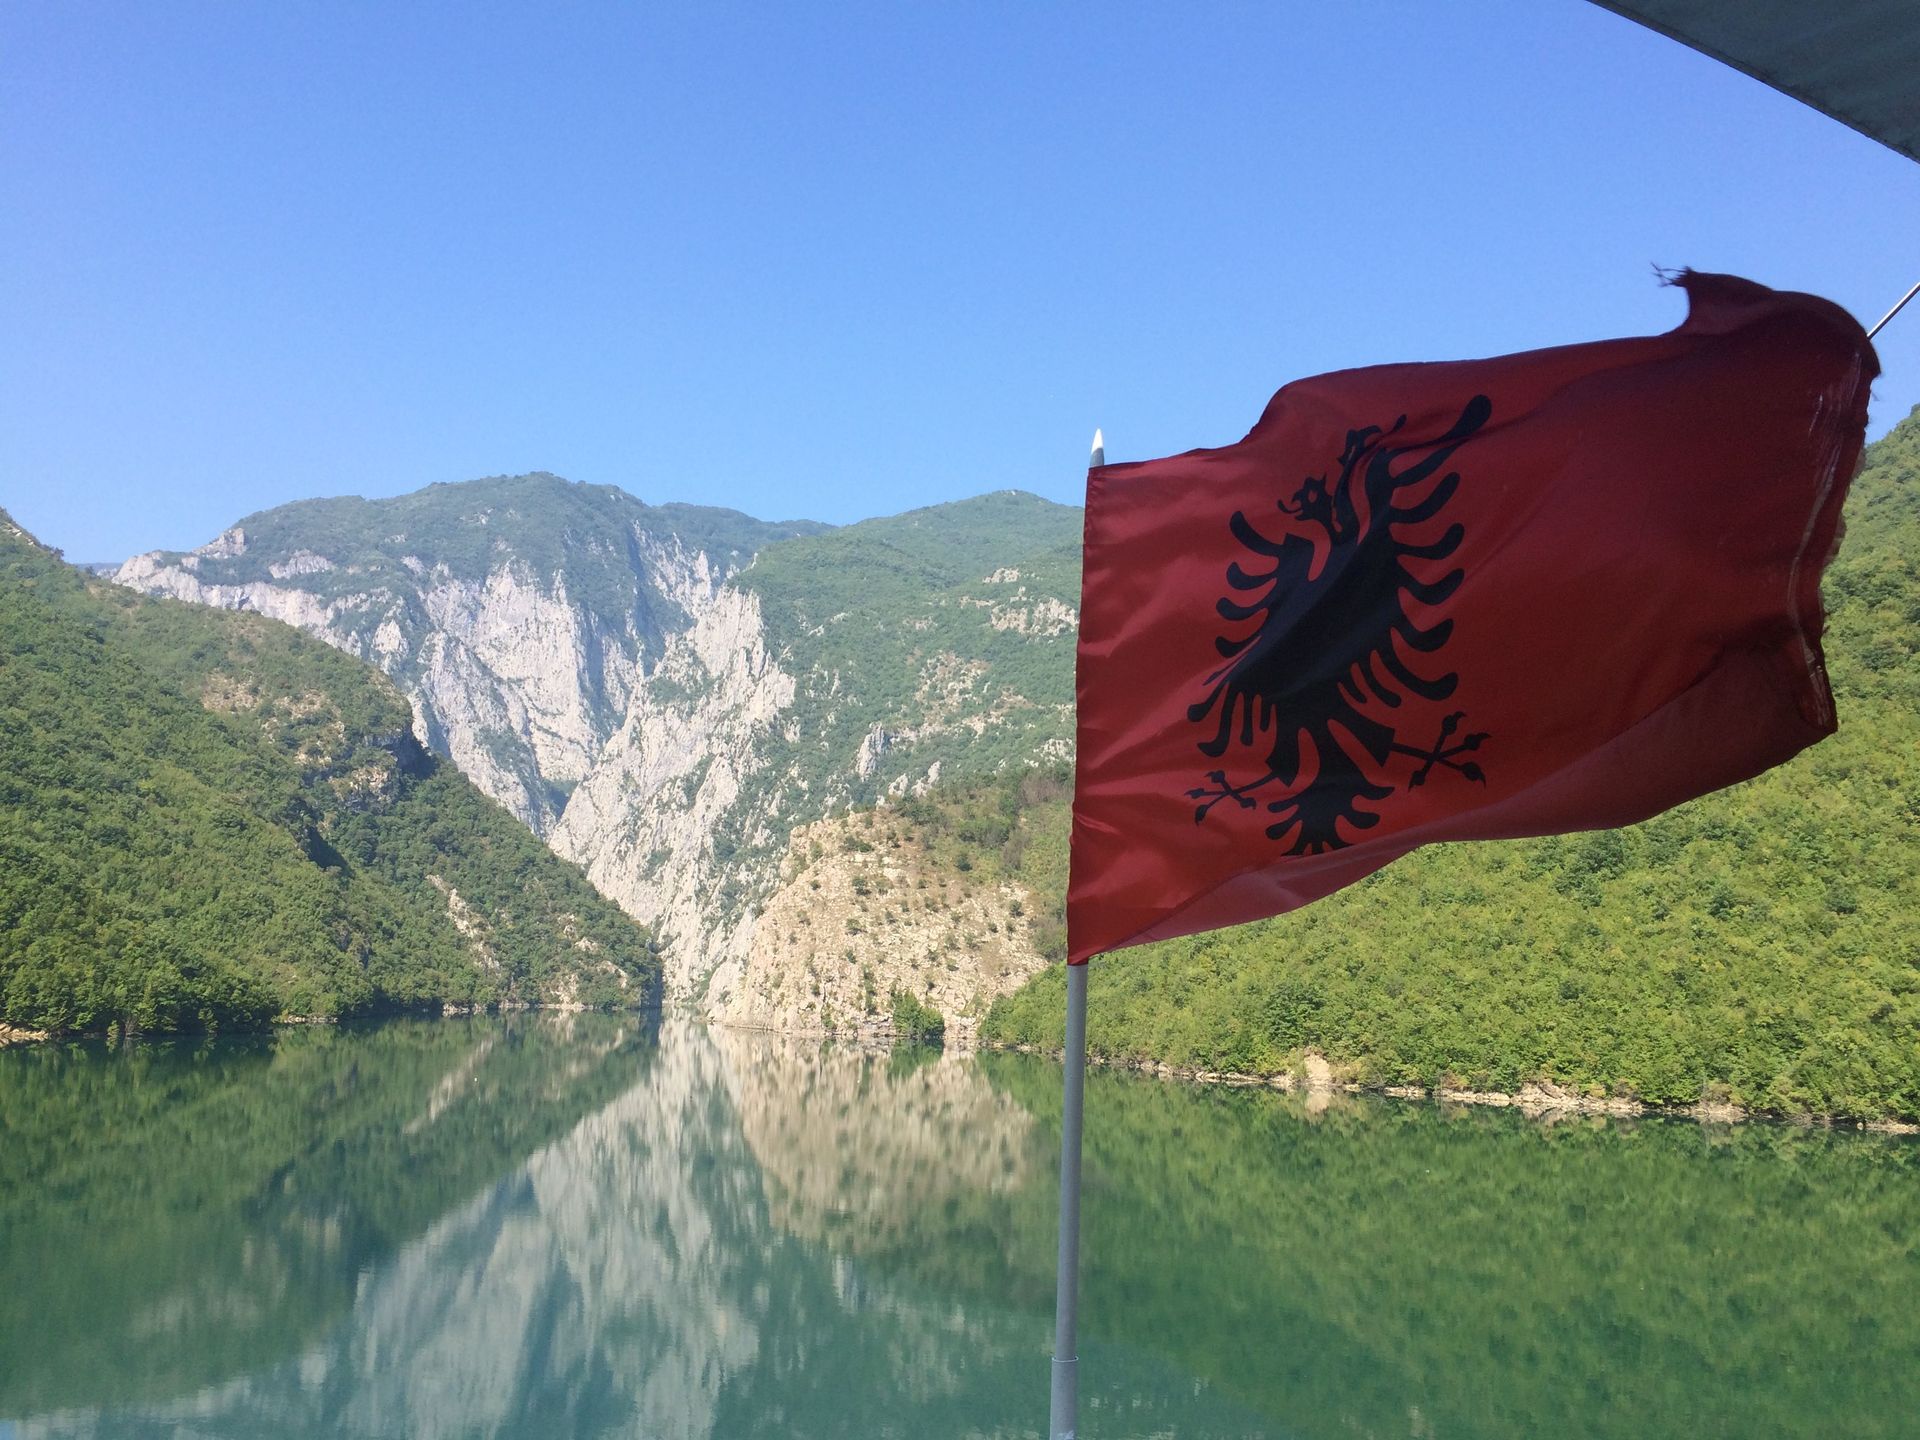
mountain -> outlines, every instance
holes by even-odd
[[[984,780],[943,782],[929,791],[800,828],[792,835],[778,887],[759,912],[752,946],[743,965],[708,992],[709,1014],[720,1023],[792,1034],[856,1034],[895,1038],[891,999],[902,991],[941,1015],[949,1038],[970,1041],[991,1004],[1019,987],[1063,951],[1064,930],[1058,908],[1065,886],[1068,774],[1064,767],[1011,768]]]
[[[1530,1080],[1673,1105],[1720,1101],[1781,1112],[1920,1119],[1920,706],[1920,410],[1868,450],[1846,507],[1846,537],[1826,577],[1827,653],[1841,729],[1781,768],[1628,829],[1513,842],[1428,847],[1309,909],[1253,925],[1120,952],[1095,961],[1090,978],[1089,1048],[1107,1059],[1266,1074],[1300,1068],[1310,1052],[1359,1083],[1515,1091]],[[998,1043],[1059,1047],[1065,988],[1056,966],[990,1012],[983,1033]]]
[[[754,950],[757,914],[777,885],[793,829],[958,774],[984,774],[1066,755],[1071,743],[1071,658],[1077,612],[1079,512],[1023,494],[1004,492],[767,546],[716,598],[713,609],[639,686],[626,724],[575,793],[553,837],[556,848],[582,862],[597,885],[672,938],[668,974],[686,993],[725,995],[734,987]]]
[[[662,937],[670,992],[684,998],[731,991],[751,958],[758,910],[779,885],[782,858],[793,829],[947,776],[989,773],[1066,755],[1070,740],[1080,512],[1010,491],[832,530],[805,522],[768,526],[730,511],[644,504],[618,491],[537,475],[432,487],[394,500],[312,500],[251,516],[199,551],[136,556],[115,577],[138,590],[277,616],[382,667],[415,704],[417,734],[587,870],[597,887]]]
[[[272,619],[144,598],[68,567],[0,513],[0,941],[0,1020],[41,1030],[95,1030],[114,1023],[161,1030],[253,1025],[277,1015],[331,1017],[392,1007],[513,1002],[649,1003],[658,995],[659,967],[645,933],[596,894],[581,875],[414,739],[408,703],[379,672]]]
[[[1909,919],[1920,907],[1920,663],[1914,658],[1920,617],[1920,415],[1870,448],[1847,509],[1848,535],[1827,579],[1829,656],[1842,732],[1778,771],[1625,831],[1427,850],[1296,916],[1109,956],[1096,967],[1090,1044],[1110,1059],[1265,1074],[1300,1069],[1314,1055],[1357,1083],[1513,1090],[1532,1080],[1667,1104],[1716,1103],[1866,1117],[1920,1116],[1920,956]],[[672,991],[737,1024],[814,1032],[868,1029],[899,987],[966,1027],[988,1006],[981,1033],[995,1043],[1058,1046],[1060,913],[1065,877],[1065,799],[1026,781],[1069,759],[1080,512],[1004,492],[841,528],[760,529],[742,518],[656,542],[688,574],[703,575],[649,650],[636,644],[622,712],[571,788],[549,838],[631,913],[659,924]],[[464,534],[471,611],[435,603],[410,645],[449,654],[496,634],[500,704],[557,715],[582,691],[578,669],[556,669],[546,711],[525,701],[507,597],[548,596],[544,614],[569,636],[626,629],[593,611],[570,557],[614,551],[583,517],[572,531],[536,517],[534,499],[475,508],[468,494],[582,496],[658,518],[673,510],[545,480],[437,487],[405,499],[423,532]],[[277,518],[300,506],[243,523],[245,550],[274,593],[211,590],[240,540],[231,535],[192,556],[131,561],[122,578],[223,601],[306,607],[321,634],[366,611],[379,587],[433,568],[412,553],[296,552]],[[458,755],[473,736],[457,727],[429,736]],[[386,661],[404,686],[423,684],[394,647]],[[446,673],[444,694],[457,699],[465,673]]]
[[[551,831],[570,792],[623,720],[637,679],[711,606],[715,590],[770,539],[821,530],[810,522],[769,526],[733,511],[691,506],[647,506],[614,488],[575,485],[548,474],[438,485],[394,499],[335,498],[299,502],[247,517],[209,544],[189,553],[153,552],[125,562],[114,578],[133,589],[282,619],[386,670],[414,703],[416,735],[544,836]]]

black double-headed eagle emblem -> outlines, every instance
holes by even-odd
[[[1490,737],[1461,731],[1464,712],[1447,713],[1432,746],[1406,745],[1380,712],[1398,710],[1409,696],[1438,703],[1454,695],[1459,678],[1438,659],[1454,630],[1454,619],[1438,614],[1466,577],[1459,565],[1434,575],[1458,550],[1465,532],[1456,521],[1434,536],[1461,478],[1445,467],[1457,449],[1487,423],[1492,407],[1487,396],[1475,395],[1445,435],[1416,442],[1404,438],[1405,420],[1349,431],[1336,478],[1310,477],[1276,507],[1292,521],[1278,540],[1269,538],[1242,512],[1233,513],[1229,528],[1252,559],[1230,564],[1217,612],[1231,627],[1213,642],[1223,665],[1206,677],[1207,695],[1188,709],[1189,720],[1214,730],[1197,748],[1217,760],[1234,747],[1265,746],[1265,773],[1240,782],[1219,768],[1186,795],[1197,801],[1196,824],[1224,799],[1248,810],[1262,803],[1273,818],[1265,832],[1291,855],[1317,854],[1354,843],[1346,831],[1370,830],[1382,817],[1372,806],[1394,794],[1394,759],[1412,763],[1406,786],[1420,787],[1438,768],[1482,784],[1486,776],[1473,756]]]

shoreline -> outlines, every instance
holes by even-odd
[[[1305,1073],[1289,1071],[1266,1076],[1172,1066],[1165,1062],[1088,1055],[1088,1065],[1138,1073],[1165,1081],[1306,1093],[1310,1096],[1371,1095],[1397,1100],[1515,1109],[1532,1119],[1554,1120],[1580,1115],[1619,1119],[1649,1117],[1690,1120],[1699,1124],[1765,1123],[1810,1128],[1845,1129],[1897,1136],[1920,1135],[1920,1123],[1889,1117],[1867,1119],[1831,1114],[1794,1114],[1748,1109],[1730,1103],[1702,1101],[1689,1106],[1652,1104],[1626,1097],[1593,1097],[1563,1088],[1550,1081],[1530,1081],[1514,1092],[1411,1085],[1366,1085],[1335,1079],[1329,1061],[1311,1051],[1306,1058]],[[1026,1044],[982,1044],[981,1049],[1032,1055],[1059,1061],[1064,1052]]]
[[[56,1041],[134,1039],[171,1040],[186,1038],[265,1036],[304,1027],[381,1022],[402,1019],[457,1019],[523,1013],[660,1015],[663,1007],[597,1008],[575,1001],[535,1002],[509,1000],[476,1005],[447,1002],[436,1007],[416,1006],[345,1015],[279,1015],[258,1029],[186,1030],[128,1030],[117,1027],[56,1033],[22,1028],[0,1021],[0,1047]]]
[[[1846,1129],[1895,1136],[1920,1135],[1920,1123],[1891,1117],[1868,1119],[1832,1114],[1794,1114],[1748,1109],[1730,1103],[1703,1101],[1687,1106],[1652,1104],[1627,1097],[1585,1095],[1545,1080],[1527,1082],[1515,1092],[1418,1085],[1367,1085],[1336,1079],[1331,1062],[1309,1051],[1300,1070],[1261,1075],[1173,1066],[1165,1062],[1088,1055],[1088,1065],[1133,1072],[1162,1080],[1240,1089],[1264,1089],[1329,1098],[1335,1095],[1376,1095],[1387,1099],[1517,1110],[1531,1119],[1556,1120],[1577,1115],[1625,1119],[1648,1117],[1690,1120],[1701,1125],[1761,1123],[1811,1128]],[[267,1034],[294,1027],[406,1018],[459,1019],[476,1015],[536,1012],[583,1013],[590,1008],[577,1002],[533,1003],[509,1000],[479,1007],[453,1004],[346,1017],[280,1015],[263,1030],[218,1032],[226,1035]],[[1016,1053],[1060,1061],[1062,1051],[1026,1044],[1000,1044],[950,1035],[943,1047],[957,1054]],[[827,1044],[852,1042],[855,1048],[891,1048],[891,1037],[881,1044],[877,1035],[805,1034],[752,1026],[729,1025],[724,1028]],[[57,1040],[113,1038],[115,1031],[72,1032],[61,1036],[0,1023],[0,1048]],[[175,1038],[207,1032],[136,1032],[131,1038]],[[649,1011],[607,1010],[601,1013],[664,1014],[666,1006]]]

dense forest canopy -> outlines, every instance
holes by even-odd
[[[1920,414],[1870,448],[1847,508],[1848,536],[1827,575],[1828,654],[1842,731],[1781,769],[1626,830],[1428,850],[1291,917],[1106,956],[1095,965],[1090,1043],[1099,1056],[1262,1074],[1296,1068],[1311,1051],[1357,1082],[1511,1088],[1535,1080],[1675,1105],[1716,1098],[1784,1112],[1920,1117],[1920,945],[1911,928],[1920,868],[1920,577]],[[0,882],[0,1018],[47,1028],[204,1026],[430,1002],[651,995],[659,967],[640,935],[522,829],[412,742],[405,700],[361,664],[260,617],[152,602],[82,576],[9,526],[0,538]],[[846,736],[884,735],[926,702],[911,680],[929,648],[974,656],[1001,695],[1019,695],[1017,723],[923,734],[911,760],[968,780],[895,805],[937,851],[1032,890],[1044,948],[1060,952],[1068,806],[1056,766],[1071,697],[1068,646],[1036,643],[1035,617],[1076,590],[1075,512],[1004,491],[971,502],[771,543],[741,581],[766,604],[771,642],[837,678],[818,695],[859,711]],[[984,1033],[1003,1043],[1058,1045],[1063,989],[1056,969],[995,1007]],[[365,526],[362,502],[318,502],[302,525]],[[875,797],[905,758],[884,749],[861,798]],[[840,774],[852,756],[809,751],[808,764]],[[1021,536],[1019,565],[997,569],[1010,532]],[[801,704],[798,731],[825,722]],[[482,481],[469,498],[501,501]]]
[[[1677,1105],[1712,1097],[1784,1112],[1920,1117],[1920,710],[1920,411],[1870,448],[1846,508],[1847,536],[1826,578],[1828,655],[1841,731],[1775,771],[1628,829],[1504,843],[1429,847],[1316,906],[1274,920],[1100,957],[1090,976],[1089,1044],[1096,1056],[1261,1074],[1291,1068],[1312,1050],[1359,1082],[1513,1088],[1535,1079]],[[1064,977],[1056,966],[995,1007],[983,1030],[988,1039],[1057,1048],[1063,1031]]]
[[[282,1015],[329,1017],[395,1007],[573,1000],[590,1004],[651,1002],[660,971],[645,934],[505,812],[414,742],[408,703],[377,671],[271,619],[143,598],[65,565],[0,514],[0,966],[0,1022],[57,1032],[120,1025],[159,1030],[252,1026]]]

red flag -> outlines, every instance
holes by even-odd
[[[1821,648],[1820,580],[1861,446],[1876,357],[1859,323],[1830,302],[1729,277],[1685,274],[1690,316],[1673,332],[1466,362],[1380,366],[1301,380],[1279,391],[1247,438],[1232,446],[1089,472],[1078,674],[1078,752],[1069,900],[1069,959],[1253,919],[1304,906],[1430,841],[1519,836],[1625,825],[1778,764],[1836,728]]]

